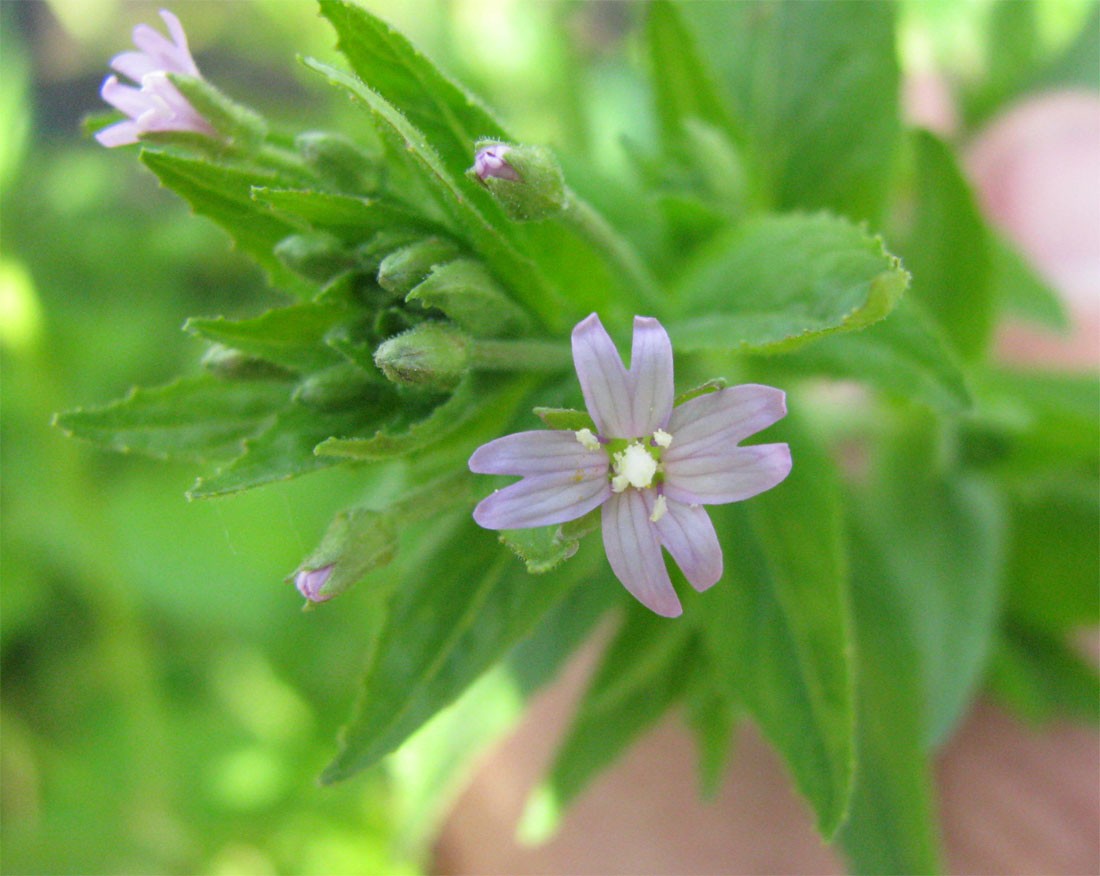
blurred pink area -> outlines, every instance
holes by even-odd
[[[752,728],[738,730],[731,770],[715,801],[701,803],[697,790],[693,744],[676,715],[665,719],[585,792],[565,816],[561,832],[544,847],[521,847],[512,839],[526,796],[549,761],[594,657],[590,650],[578,658],[557,684],[538,698],[520,729],[489,755],[454,809],[437,845],[436,870],[442,873],[801,873],[843,873],[842,859],[816,836],[807,806],[796,796],[782,763]],[[1088,93],[1059,93],[1029,99],[997,119],[966,149],[966,168],[987,215],[1065,299],[1074,326],[1068,337],[1014,321],[999,327],[995,354],[1002,359],[1048,367],[1094,369],[1100,361],[1100,98]],[[1095,729],[1056,724],[1040,730],[1028,728],[987,703],[979,702],[938,758],[936,771],[946,863],[950,873],[1100,873],[1100,746]],[[957,122],[940,82],[910,82],[905,93],[912,118],[942,132],[950,132]]]

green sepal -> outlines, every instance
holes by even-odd
[[[528,573],[541,574],[554,569],[577,552],[579,545],[578,540],[563,538],[560,527],[552,525],[532,528],[505,530],[500,531],[499,540],[508,547],[525,562]]]
[[[435,307],[474,337],[496,337],[520,334],[531,327],[531,321],[523,309],[509,298],[480,262],[466,257],[434,266],[427,277],[408,293],[405,301],[418,301],[423,307]],[[379,281],[382,286],[382,272],[379,272]]]
[[[674,400],[674,407],[678,406],[697,397],[726,388],[728,381],[724,378],[712,378],[700,385],[677,396]]]
[[[390,564],[398,548],[396,520],[392,512],[355,508],[342,511],[336,515],[319,544],[285,580],[291,583],[299,572],[317,570],[331,565],[333,569],[313,601],[320,602],[339,595],[373,569]]]
[[[438,391],[446,391],[454,388],[470,367],[470,339],[460,331],[443,323],[425,322],[383,342],[376,350],[374,362],[387,378],[398,384]]]
[[[552,429],[559,430],[579,431],[583,429],[587,429],[596,434],[597,428],[592,418],[587,412],[570,409],[542,407],[533,408],[533,413],[541,419]]]
[[[460,249],[454,242],[434,237],[421,240],[391,252],[382,259],[379,266],[377,279],[380,286],[395,295],[405,296],[416,286],[427,278],[434,267],[450,261],[459,255]]]
[[[254,111],[234,101],[205,79],[176,73],[167,73],[168,78],[199,114],[221,135],[247,149],[255,149],[267,137],[268,127],[264,118]]]
[[[496,147],[504,152],[503,159],[520,177],[516,180],[492,176],[481,179],[473,167],[467,172],[468,176],[486,187],[511,219],[518,222],[541,221],[560,214],[567,206],[568,198],[560,166],[549,149],[539,146],[510,144],[492,140],[479,140],[474,147],[475,154],[483,149]]]

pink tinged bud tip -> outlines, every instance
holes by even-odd
[[[295,585],[303,597],[313,603],[320,603],[332,598],[335,594],[322,595],[321,590],[331,575],[334,565],[330,564],[315,570],[303,570],[298,572],[295,577]]]
[[[627,590],[655,613],[673,618],[683,611],[665,566],[662,548],[668,552],[694,588],[702,592],[717,582],[724,568],[721,547],[704,505],[742,501],[771,488],[786,478],[792,466],[787,443],[739,446],[741,441],[780,420],[786,413],[785,393],[770,386],[747,384],[701,395],[674,408],[673,353],[667,333],[656,319],[635,316],[630,369],[625,368],[616,347],[594,313],[574,327],[572,339],[575,366],[587,408],[598,431],[531,431],[499,438],[477,449],[468,463],[474,473],[521,476],[521,481],[490,494],[474,510],[475,521],[489,529],[522,528],[565,523],[600,507],[604,546],[611,568]]]
[[[481,148],[475,155],[474,170],[479,179],[483,182],[489,178],[519,181],[520,177],[518,173],[506,160],[505,156],[511,151],[510,147],[501,144]]]
[[[123,84],[115,74],[108,76],[101,89],[101,98],[129,117],[96,133],[96,138],[103,146],[112,147],[136,143],[143,134],[158,131],[192,132],[210,136],[216,132],[192,106],[169,79],[168,73],[199,77],[199,71],[190,53],[185,33],[177,17],[165,9],[159,13],[166,24],[171,40],[146,24],[140,24],[133,30],[133,40],[138,51],[123,52],[112,59],[111,66],[116,72],[136,82],[138,86]]]

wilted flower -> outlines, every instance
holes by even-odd
[[[295,576],[295,584],[301,595],[311,602],[316,603],[325,601],[336,594],[321,595],[321,590],[333,571],[334,564],[330,564],[321,568],[313,570],[301,570]]]
[[[155,131],[188,131],[212,136],[214,129],[192,106],[169,79],[167,74],[181,74],[193,77],[201,76],[189,50],[185,33],[177,17],[166,9],[159,12],[172,38],[168,39],[148,25],[140,24],[133,29],[133,42],[139,51],[123,52],[112,59],[111,68],[140,84],[140,88],[122,84],[116,75],[109,75],[101,89],[102,98],[130,118],[96,132],[96,139],[104,146],[111,147],[136,143],[142,134]]]
[[[495,143],[479,149],[475,154],[474,171],[480,180],[484,182],[489,178],[504,179],[515,181],[521,180],[519,175],[506,159],[507,154],[512,148],[504,144]]]
[[[491,494],[475,508],[474,519],[488,529],[527,528],[561,523],[581,517],[601,504],[603,541],[611,567],[624,586],[647,607],[662,616],[678,616],[682,610],[660,552],[663,544],[696,590],[705,590],[720,579],[724,562],[715,530],[703,506],[745,500],[780,483],[791,470],[790,448],[785,443],[738,447],[738,443],[786,415],[785,393],[772,387],[749,384],[719,390],[693,398],[674,408],[673,357],[668,334],[655,318],[635,317],[630,370],[625,369],[614,345],[595,313],[576,325],[572,335],[573,358],[587,407],[597,431],[534,430],[503,437],[478,448],[468,463],[475,473],[523,476],[521,481]]]

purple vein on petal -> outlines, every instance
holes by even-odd
[[[631,379],[612,340],[602,325],[597,315],[593,313],[577,325],[572,332],[572,348],[575,367],[589,413],[596,424],[599,434],[604,437],[637,437],[629,433],[632,422],[631,397]]]
[[[559,471],[528,476],[519,482],[493,493],[479,503],[473,514],[475,521],[486,529],[509,529],[533,527],[561,523],[581,517],[603,502],[612,493],[605,474],[567,471]]]
[[[698,591],[702,591],[714,585],[721,578],[723,570],[723,555],[714,527],[706,510],[698,505],[694,507],[666,497],[666,510],[654,524],[660,542],[669,552],[691,585]],[[643,491],[647,510],[652,517],[656,495],[655,491]]]
[[[696,454],[673,460],[666,459],[663,491],[669,499],[688,503],[709,504],[722,504],[747,499],[775,486],[787,477],[791,468],[791,457],[788,444],[778,443],[740,447],[726,447],[714,445]]]
[[[786,414],[785,392],[772,387],[754,384],[745,384],[724,389],[697,397],[675,408],[669,420],[668,430],[675,438],[666,455],[668,459],[675,459],[698,452],[713,444],[726,445],[735,444],[775,423]]]
[[[574,432],[535,430],[508,435],[490,442],[478,448],[469,459],[470,471],[482,474],[523,475],[582,470],[587,474],[605,474],[608,467],[608,456],[602,449],[588,450],[579,443]]]
[[[661,324],[654,318],[635,316],[630,373],[632,388],[631,437],[647,436],[666,425],[673,408],[674,392],[673,363],[673,352],[669,336]]]
[[[667,617],[677,617],[683,611],[666,569],[655,529],[650,522],[645,501],[639,491],[631,489],[613,495],[604,504],[601,515],[604,546],[611,568],[625,588],[648,608],[658,614]]]

